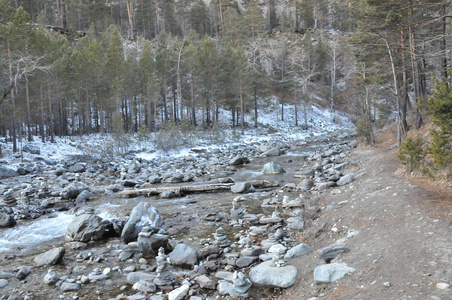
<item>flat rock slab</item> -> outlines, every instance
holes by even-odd
[[[325,261],[325,262],[329,262],[340,254],[345,253],[350,251],[348,247],[344,244],[343,243],[339,243],[337,244],[333,244],[324,248],[322,248],[319,252],[319,258]]]
[[[291,286],[295,283],[298,272],[297,268],[293,266],[275,267],[272,261],[266,261],[251,269],[250,274],[250,278],[253,283],[266,286],[271,286],[276,287],[287,288]]]
[[[60,248],[55,248],[48,251],[39,255],[34,258],[34,262],[39,266],[48,265],[55,265],[61,262],[64,256],[65,252],[65,248],[63,247],[58,247]]]
[[[287,259],[303,256],[308,254],[312,252],[313,250],[306,244],[302,243],[290,249],[286,254],[284,258]]]
[[[169,257],[172,265],[184,267],[193,267],[197,262],[197,254],[195,249],[191,247],[184,244],[178,244],[170,254]]]
[[[346,275],[346,274],[355,272],[356,270],[353,268],[346,266],[348,265],[337,263],[331,263],[333,264],[328,264],[317,267],[314,271],[314,279],[316,283],[329,283],[334,282],[340,279]]]

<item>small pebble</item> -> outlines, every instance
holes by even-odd
[[[382,284],[386,287],[390,287],[391,286],[390,282],[385,282]]]

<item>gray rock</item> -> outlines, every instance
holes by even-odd
[[[155,284],[151,282],[145,280],[141,280],[137,282],[132,286],[132,289],[145,293],[152,293],[156,292],[157,289]]]
[[[168,293],[168,300],[181,300],[188,294],[189,288],[190,288],[188,284],[183,284],[183,285],[176,289]]]
[[[229,165],[240,165],[245,164],[250,162],[249,159],[241,156],[237,156],[235,157],[229,161]]]
[[[349,174],[347,174],[341,177],[336,183],[339,186],[348,185],[346,184],[352,183],[355,179],[355,174],[351,173]]]
[[[6,279],[0,279],[0,289],[4,288],[5,287],[9,284],[9,281]]]
[[[232,282],[234,275],[234,273],[225,271],[219,271],[215,273],[215,276],[217,279],[224,280],[231,282]]]
[[[273,175],[285,173],[285,170],[279,165],[275,163],[271,162],[268,162],[270,163],[265,164],[262,170],[263,173],[269,175]]]
[[[300,177],[305,177],[307,178],[316,176],[315,175],[315,170],[313,169],[302,169],[304,170],[297,171],[295,174],[295,176]]]
[[[280,149],[278,148],[273,148],[265,152],[261,155],[261,157],[274,156],[278,156],[282,153],[280,153]]]
[[[312,252],[313,250],[307,245],[303,243],[300,244],[290,249],[289,250],[284,257],[286,259],[303,256],[308,254]]]
[[[127,275],[127,282],[132,285],[140,281],[148,281],[152,282],[155,278],[156,277],[155,275],[143,272],[132,272]]]
[[[316,283],[329,283],[334,282],[340,279],[349,273],[355,272],[355,268],[351,268],[344,264],[336,263],[331,263],[333,264],[328,264],[317,267],[314,271],[314,279]]]
[[[139,183],[135,180],[131,179],[125,179],[122,183],[123,186],[126,187],[133,187],[137,185]]]
[[[238,268],[242,268],[250,266],[252,264],[258,260],[258,256],[243,256],[239,258],[238,258],[235,263]]]
[[[59,247],[50,250],[39,255],[34,258],[34,262],[39,266],[48,265],[55,265],[61,263],[65,253],[65,248],[63,247]]]
[[[86,242],[93,240],[101,240],[109,237],[114,236],[115,232],[113,228],[113,224],[108,220],[104,220],[98,216],[89,214],[82,214],[74,219],[68,226],[67,230],[66,235],[72,239],[73,241]]]
[[[141,230],[144,222],[148,221],[151,228],[160,229],[163,227],[163,218],[155,208],[147,202],[141,202],[136,206],[134,207],[127,222],[124,227],[121,235],[121,239],[124,243],[128,243],[137,240],[138,234]]]
[[[60,289],[65,292],[71,291],[75,291],[79,289],[79,284],[75,283],[67,282],[65,282],[61,284]]]
[[[90,200],[94,195],[91,191],[87,190],[83,190],[76,198],[76,202],[85,202]]]
[[[14,169],[4,166],[0,165],[0,179],[3,179],[18,176],[19,174]]]
[[[45,283],[49,285],[53,285],[57,283],[59,279],[58,275],[53,270],[49,270],[47,274],[45,276],[43,280],[44,282]]]
[[[27,266],[21,266],[16,274],[16,279],[17,277],[20,281],[21,280],[25,278],[29,275],[31,271],[31,267]]]
[[[31,154],[35,154],[39,155],[40,153],[40,148],[38,146],[30,144],[27,144],[23,146],[22,150],[25,152],[27,152]]]
[[[300,182],[297,186],[297,189],[304,191],[310,190],[313,186],[314,185],[314,181],[311,179],[305,178],[304,180]]]
[[[262,247],[254,246],[251,248],[246,248],[241,251],[241,255],[245,257],[246,256],[252,256],[250,257],[258,256],[264,253],[265,253],[265,251]]]
[[[290,217],[286,220],[287,224],[287,227],[293,230],[300,230],[304,229],[304,221],[303,217],[299,216],[297,217]]]
[[[328,263],[333,259],[339,255],[339,254],[349,252],[349,248],[344,244],[340,243],[336,244],[333,244],[329,246],[322,248],[319,252],[319,258],[323,260]]]
[[[12,273],[2,271],[0,271],[0,279],[8,279],[13,278],[16,276]]]
[[[346,169],[349,165],[351,163],[347,162],[346,162],[339,164],[335,166],[334,165],[334,169],[340,171]]]
[[[193,267],[197,262],[197,254],[195,249],[191,247],[184,244],[178,244],[174,249],[169,255],[170,261],[172,265],[184,267]]]
[[[12,215],[9,215],[4,213],[0,213],[0,228],[8,228],[12,227],[16,225],[16,221]]]
[[[323,182],[317,183],[315,184],[318,190],[321,191],[325,190],[336,185],[336,183],[332,181],[326,181],[328,182]]]
[[[249,182],[239,182],[231,186],[231,192],[234,193],[251,193],[255,191],[255,189],[253,185]]]
[[[213,290],[216,288],[216,284],[215,281],[214,281],[205,275],[201,275],[195,278],[195,279],[199,284],[201,288],[209,289]]]
[[[145,255],[157,255],[158,253],[158,249],[161,247],[168,249],[168,241],[169,237],[168,235],[158,234],[152,234],[151,236],[147,237],[145,237],[140,235],[137,240],[140,251]]]
[[[272,261],[265,261],[257,266],[252,268],[250,272],[250,278],[253,283],[268,286],[276,287],[287,288],[291,286],[295,283],[298,272],[296,267],[288,265],[281,267],[275,267]]]
[[[64,199],[76,199],[79,194],[83,191],[88,189],[88,186],[81,182],[75,182],[73,183],[72,183],[65,188],[63,190],[60,194],[60,196]]]
[[[75,163],[75,164],[69,167],[68,171],[72,173],[81,173],[85,171],[85,166],[83,164],[79,163]]]

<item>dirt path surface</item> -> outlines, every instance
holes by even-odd
[[[394,150],[388,150],[392,144],[385,142],[374,148],[358,148],[351,154],[352,165],[349,171],[358,175],[357,179],[350,185],[341,188],[340,194],[334,195],[328,190],[318,205],[326,207],[323,212],[298,239],[316,250],[309,255],[289,260],[289,264],[295,265],[299,271],[297,282],[293,287],[285,291],[280,299],[362,299],[426,299],[439,300],[452,299],[452,287],[441,289],[442,283],[452,284],[452,196],[450,188],[445,188],[438,194],[438,189],[431,183],[423,181],[411,181],[395,175],[398,164]],[[333,283],[325,285],[314,285],[313,269],[325,263],[317,257],[319,249],[338,242],[344,242],[351,251],[340,255],[331,262],[343,263],[357,270]]]

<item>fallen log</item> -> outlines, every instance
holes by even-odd
[[[130,190],[126,190],[119,192],[119,195],[132,197],[133,196],[143,196],[158,195],[164,192],[173,192],[178,195],[193,193],[211,192],[220,191],[227,191],[231,189],[232,183],[228,183],[224,184],[217,184],[195,185],[188,186],[168,187],[163,187],[140,189]]]

